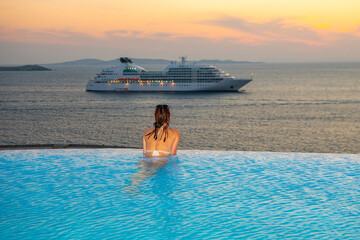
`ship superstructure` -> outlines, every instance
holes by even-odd
[[[86,91],[237,91],[252,80],[252,77],[248,79],[238,79],[211,65],[187,64],[183,56],[180,63],[172,62],[162,71],[148,71],[141,67],[133,63],[131,59],[125,57],[121,57],[119,66],[109,68],[105,68],[92,79],[88,83],[86,87]]]

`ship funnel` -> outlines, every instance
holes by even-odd
[[[186,56],[182,56],[181,58],[181,62],[184,66],[186,60]]]
[[[126,57],[122,57],[119,59],[121,63],[133,63],[132,60]]]

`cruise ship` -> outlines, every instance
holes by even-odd
[[[163,71],[148,71],[141,67],[134,64],[132,60],[126,57],[121,57],[119,65],[115,67],[105,68],[92,79],[88,83],[86,87],[86,91],[117,91],[121,92],[134,91],[144,92],[146,91],[153,92],[157,91],[166,92],[189,91],[237,91],[252,80],[252,73],[250,78],[246,79],[236,78],[212,65],[186,64],[186,57],[181,57],[181,62],[172,61]]]

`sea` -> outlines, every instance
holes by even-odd
[[[122,93],[86,92],[85,87],[89,79],[93,78],[104,66],[76,65],[72,66],[46,65],[53,71],[0,72],[0,145],[74,144],[114,146],[128,148],[142,148],[142,135],[144,130],[153,126],[155,105],[166,104],[170,106],[171,116],[170,127],[179,129],[181,133],[179,149],[188,150],[217,150],[275,152],[342,153],[360,153],[360,63],[232,63],[230,64],[216,64],[217,67],[237,77],[249,77],[252,72],[254,76],[253,81],[242,88],[240,92],[167,93],[163,92],[151,93]],[[166,65],[148,64],[145,68],[151,70],[162,70]]]

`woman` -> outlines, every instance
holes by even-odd
[[[154,128],[148,129],[144,132],[143,139],[143,152],[146,156],[151,157],[160,157],[172,155],[176,154],[179,141],[180,137],[180,131],[176,129],[169,128],[170,116],[170,111],[168,105],[157,105],[156,107],[154,116],[155,118]]]

